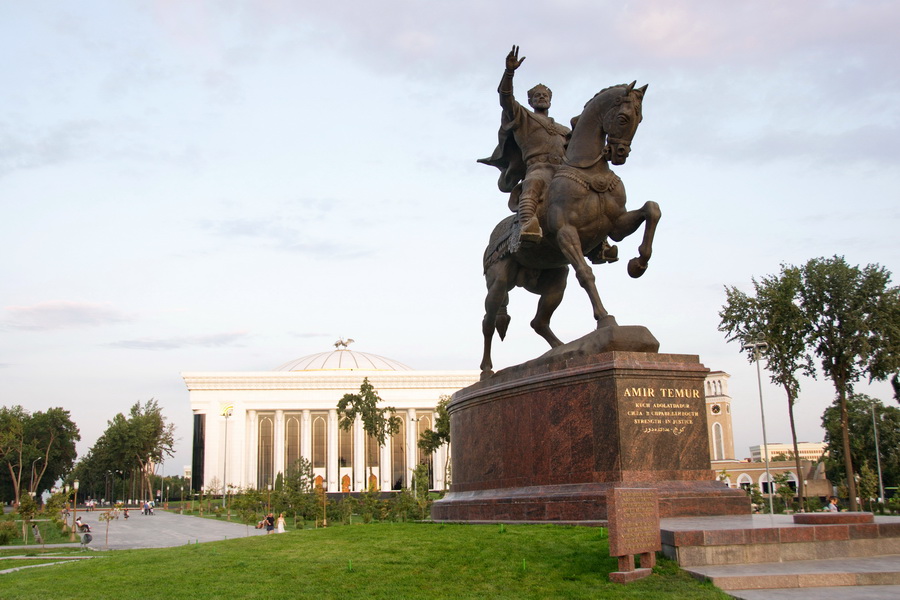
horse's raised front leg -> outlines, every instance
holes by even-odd
[[[551,317],[562,301],[567,281],[568,267],[564,266],[557,268],[543,270],[535,286],[526,286],[527,290],[540,296],[535,317],[530,323],[531,327],[553,347],[563,345],[549,327]]]
[[[579,284],[584,288],[588,295],[593,309],[594,318],[598,321],[609,314],[603,306],[596,287],[594,274],[592,269],[585,259],[579,235],[577,229],[571,225],[565,225],[558,230],[556,234],[558,246],[568,262],[574,267]]]
[[[640,277],[646,271],[652,252],[652,245],[657,224],[661,217],[661,210],[656,202],[648,201],[639,209],[622,214],[615,222],[609,237],[616,241],[620,241],[637,230],[641,223],[645,223],[643,238],[638,250],[638,257],[633,258],[629,261],[627,269],[629,275],[633,278]]]
[[[484,343],[483,357],[480,366],[482,380],[493,373],[491,354],[492,340],[495,329],[499,334],[502,341],[505,337],[510,318],[507,312],[507,307],[509,299],[511,260],[505,260],[491,266],[485,274],[488,291],[485,300],[485,315],[483,319],[482,328]]]

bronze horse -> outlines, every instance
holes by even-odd
[[[640,277],[646,270],[652,251],[652,241],[661,213],[657,202],[646,202],[639,210],[625,211],[626,195],[621,181],[608,166],[624,164],[630,152],[630,145],[642,117],[642,100],[647,87],[636,88],[634,83],[605,88],[587,102],[582,113],[572,120],[573,130],[567,146],[564,164],[560,166],[550,184],[545,205],[538,213],[544,234],[540,244],[516,244],[517,224],[515,215],[508,216],[493,229],[483,260],[487,289],[483,322],[484,352],[481,364],[482,378],[492,375],[491,346],[494,330],[504,340],[510,319],[507,310],[510,290],[518,286],[540,296],[535,317],[530,326],[553,347],[563,345],[549,327],[550,318],[563,299],[569,264],[574,267],[578,281],[588,294],[597,322],[608,315],[599,297],[593,272],[585,257],[596,263],[612,262],[617,259],[603,252],[607,237],[617,242],[632,234],[644,223],[644,232],[637,256],[629,261],[627,271],[632,278]]]

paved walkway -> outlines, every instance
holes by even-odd
[[[110,522],[108,544],[106,540],[106,523],[98,520],[103,511],[88,512],[79,510],[78,515],[91,527],[93,539],[88,548],[96,550],[121,549],[160,548],[258,535],[266,535],[265,530],[260,530],[223,519],[212,519],[181,515],[175,513],[157,509],[152,516],[142,515],[139,510],[129,510],[130,518],[126,520],[120,515],[119,519]],[[34,548],[33,544],[18,548]]]

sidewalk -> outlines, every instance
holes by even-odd
[[[157,509],[152,516],[142,515],[138,509],[129,510],[131,516],[126,521],[120,513],[119,519],[109,522],[109,542],[106,546],[106,523],[99,521],[99,516],[105,513],[99,510],[90,512],[79,510],[78,514],[91,528],[92,541],[88,547],[94,550],[117,549],[164,548],[200,542],[205,542],[266,534],[265,530],[257,530],[252,527],[222,519],[212,519],[181,515]],[[37,545],[31,544],[27,546],[3,546],[4,549],[33,549]],[[80,546],[76,543],[72,544],[46,546],[51,547]]]

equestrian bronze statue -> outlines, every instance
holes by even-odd
[[[617,247],[608,245],[607,239],[619,242],[645,225],[637,256],[628,262],[627,271],[632,278],[640,277],[647,268],[660,209],[656,202],[646,202],[640,209],[627,211],[623,182],[608,166],[624,164],[630,153],[631,143],[642,117],[642,101],[648,85],[636,89],[635,83],[607,87],[587,102],[581,114],[571,119],[571,131],[548,116],[552,91],[540,84],[528,92],[531,111],[519,104],[513,96],[513,75],[522,63],[515,45],[506,59],[506,68],[498,90],[502,112],[498,147],[490,158],[478,161],[501,169],[499,188],[509,194],[509,207],[517,213],[501,221],[494,229],[482,260],[487,287],[483,325],[484,351],[481,366],[483,379],[492,373],[491,346],[494,331],[504,340],[510,319],[507,310],[510,290],[517,286],[541,296],[531,327],[554,348],[563,344],[550,329],[550,319],[564,296],[569,264],[575,269],[576,277],[589,296],[598,328],[614,321],[603,306],[588,259],[595,264],[617,262]]]

